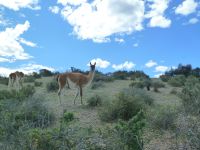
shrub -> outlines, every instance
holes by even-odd
[[[33,76],[31,75],[27,76],[24,77],[24,82],[33,82],[37,79]]]
[[[152,103],[151,98],[150,102],[147,98],[149,96],[140,95],[143,94],[144,94],[144,92],[136,94],[134,93],[137,93],[132,90],[129,90],[127,89],[117,95],[116,100],[111,103],[106,104],[100,111],[99,115],[101,120],[104,121],[113,121],[117,119],[128,120],[138,113],[144,106],[145,103]]]
[[[186,81],[185,85],[182,90],[181,95],[180,95],[182,99],[182,102],[186,112],[198,115],[200,111],[200,82],[198,78],[194,77],[188,77],[187,81]]]
[[[34,72],[33,71],[32,76],[37,79],[42,77],[41,76],[41,75],[36,72]]]
[[[26,98],[33,96],[34,92],[35,94],[35,90],[34,86],[28,85],[23,87],[18,91],[14,90],[8,91],[9,90],[4,90],[0,91],[0,100],[3,99],[9,99],[24,100]]]
[[[30,85],[28,85],[23,87],[18,91],[13,91],[11,92],[15,93],[15,98],[17,98],[19,100],[24,100],[26,98],[33,96],[33,95],[35,92],[35,87]]]
[[[119,121],[119,122],[116,127],[117,130],[119,135],[120,135],[122,142],[123,140],[124,145],[124,149],[142,150],[143,148],[142,130],[144,128],[145,124],[144,118],[144,113],[141,111],[138,112],[138,113],[127,122],[123,121]]]
[[[42,86],[43,83],[41,82],[35,81],[34,84],[36,87]]]
[[[93,82],[91,88],[92,89],[94,90],[95,89],[102,87],[104,87],[104,85],[102,81],[97,81],[99,82]]]
[[[89,98],[87,102],[88,104],[89,105],[87,106],[94,107],[102,105],[102,99],[99,95],[95,95],[95,96]]]
[[[96,73],[93,81],[98,82],[100,81],[105,82],[113,82],[114,80],[114,78],[110,76],[104,75],[105,74]]]
[[[171,77],[168,82],[171,86],[178,87],[184,86],[185,80],[186,82],[186,77],[183,75],[176,75],[178,76]]]
[[[8,85],[9,79],[5,77],[0,77],[0,84]]]
[[[152,83],[153,87],[155,92],[159,92],[159,90],[157,89],[165,87],[165,83],[164,85],[163,83],[159,81],[156,81]]]
[[[73,147],[73,143],[69,140],[70,138],[66,130],[62,131],[64,133],[61,133],[60,129],[54,128],[56,129],[49,130],[45,130],[37,129],[38,128],[30,130],[27,133],[27,135],[28,141],[26,142],[30,144],[27,144],[27,149],[31,149],[46,150],[66,149],[72,149]]]
[[[1,90],[0,93],[0,100],[13,98],[14,97],[12,93],[13,93],[13,92],[6,90]]]
[[[177,89],[175,88],[173,88],[170,92],[170,94],[177,95],[178,93]]]
[[[163,82],[168,82],[170,78],[170,76],[166,75],[161,75],[160,78]]]
[[[132,87],[133,88],[134,87],[143,89],[145,86],[144,82],[140,81],[134,81],[128,85],[130,86],[128,87]]]
[[[175,109],[167,107],[159,107],[154,113],[154,111],[150,113],[148,118],[151,126],[156,129],[159,130],[166,130],[173,129],[177,126],[175,126],[175,121],[177,117],[177,111],[175,111]]]
[[[44,98],[45,97],[39,96],[35,96],[30,98],[29,97],[26,101],[25,100],[23,105],[16,113],[15,119],[17,124],[16,123],[16,127],[22,126],[24,122],[29,124],[32,127],[37,128],[35,127],[43,128],[47,127],[54,123],[55,119],[55,115],[50,111],[48,107],[47,107],[43,104]]]
[[[149,91],[152,84],[150,79],[141,79],[143,78],[135,80],[133,82],[129,84],[129,88],[130,87],[134,88],[132,87],[139,88],[143,89],[145,86],[148,91]]]
[[[59,86],[57,82],[57,81],[54,80],[52,81],[48,83],[47,83],[46,87],[48,92],[54,92],[58,90]]]
[[[63,115],[63,116],[62,120],[66,123],[68,123],[74,120],[75,118],[73,113],[65,111]]]

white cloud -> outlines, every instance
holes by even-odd
[[[112,65],[112,68],[116,70],[129,70],[136,66],[133,62],[125,61],[127,62],[125,62],[122,64],[117,65],[115,64]]]
[[[139,45],[140,44],[136,43],[132,45],[135,47],[138,47]]]
[[[95,58],[97,59],[93,59],[90,61],[93,65],[96,61],[96,67],[103,68],[103,69],[107,68],[110,64],[110,62],[106,60],[102,60],[101,58]],[[90,63],[86,64],[89,66]]]
[[[88,1],[86,0],[58,0],[57,2],[58,4],[62,4],[64,6],[69,5],[67,4],[72,5],[76,6],[84,3]]]
[[[125,42],[124,39],[120,38],[115,38],[115,41],[119,43],[124,43]]]
[[[21,44],[21,43],[25,44],[29,46],[34,46],[34,44],[35,43],[29,42],[25,40],[20,37],[23,33],[29,29],[30,25],[31,24],[27,21],[23,24],[19,24],[14,27],[16,28],[6,28],[4,31],[0,32],[0,56],[8,59],[17,60],[22,60],[29,59],[33,56],[31,56],[27,53],[25,53],[24,49]]]
[[[146,18],[150,18],[149,27],[158,27],[165,28],[170,27],[171,23],[171,20],[165,17],[164,14],[166,10],[169,6],[169,0],[148,0],[149,3],[150,1],[149,8],[150,6],[150,10],[145,16]]]
[[[158,78],[162,75],[164,74],[162,73],[160,73],[153,76],[156,78]]]
[[[186,16],[195,12],[196,12],[196,11],[198,4],[195,0],[185,0],[181,3],[183,4],[181,4],[175,9],[175,13],[178,14]]]
[[[168,68],[170,67],[164,66],[156,66],[155,71],[156,72],[164,72],[170,69]]]
[[[195,24],[199,22],[199,19],[197,18],[191,18],[188,23],[189,24]]]
[[[149,26],[152,27],[157,27],[166,28],[170,26],[171,24],[171,20],[164,18],[166,17],[160,16],[154,16],[156,17],[152,17],[149,23]]]
[[[23,65],[17,68],[10,68],[4,67],[0,67],[0,74],[1,76],[5,76],[8,77],[11,72],[20,71],[21,71],[26,74],[29,74],[33,72],[37,72],[41,69],[47,69],[51,71],[55,71],[55,70],[54,68],[41,65],[37,64],[25,64],[27,65]]]
[[[50,6],[49,9],[52,13],[57,14],[59,13],[60,9],[58,6]]]
[[[135,31],[139,31],[143,29],[142,23],[144,18],[144,1],[142,0],[95,0],[91,3],[84,1],[78,0],[78,6],[74,7],[71,3],[76,1],[68,0],[59,0],[59,2],[65,5],[61,12],[61,14],[66,21],[73,27],[73,33],[78,36],[78,38],[83,40],[88,39],[92,40],[95,42],[106,42],[110,41],[110,36],[114,34],[119,34],[123,33],[125,34],[129,34]]]
[[[17,11],[22,8],[29,8],[35,10],[41,9],[39,5],[38,6],[39,0],[0,0],[0,6],[2,6],[6,7],[15,11]]]
[[[144,65],[148,68],[149,68],[153,67],[157,65],[157,62],[153,61],[154,60],[150,60]]]
[[[36,47],[37,45],[37,44],[26,40],[22,38],[19,39],[20,43],[21,43],[31,47]]]

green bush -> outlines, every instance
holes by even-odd
[[[186,77],[183,75],[176,75],[178,76],[171,77],[168,81],[169,84],[174,87],[179,87],[184,86],[185,80],[186,82]]]
[[[142,150],[144,148],[143,143],[142,134],[144,133],[142,132],[145,125],[145,123],[144,118],[145,120],[144,113],[141,111],[138,112],[138,113],[127,122],[123,121],[119,121],[119,122],[116,127],[117,130],[119,135],[120,135],[121,139],[124,144],[124,148],[122,149],[133,150]]]
[[[43,83],[41,82],[35,81],[34,84],[36,87],[42,86]]]
[[[48,92],[54,92],[58,90],[59,86],[57,82],[57,81],[54,80],[52,81],[48,83],[47,82],[46,88]]]
[[[98,95],[94,95],[96,96],[91,97],[87,100],[88,106],[93,107],[99,106],[102,105],[102,98]]]
[[[170,92],[170,94],[177,95],[178,93],[177,89],[175,88],[173,88]]]
[[[182,99],[182,102],[186,112],[191,113],[197,115],[199,114],[200,110],[200,82],[198,78],[194,77],[191,76],[190,78],[189,76],[185,84],[185,85],[182,90],[181,95],[180,95]]]
[[[23,100],[29,97],[32,97],[35,92],[35,87],[30,85],[28,85],[23,87],[18,91],[13,91],[15,94],[15,98],[17,98],[19,100]]]
[[[60,129],[54,128],[56,129],[46,130],[36,129],[38,128],[30,130],[27,133],[27,139],[28,137],[27,143],[30,143],[28,144],[27,145],[27,149],[47,150],[65,149],[68,150],[73,148],[73,144],[70,140],[69,141],[70,137],[66,131],[61,131],[64,133],[61,133]]]
[[[157,89],[162,88],[166,87],[165,86],[165,84],[159,81],[156,81],[152,83],[153,89],[154,87],[154,92],[159,92],[159,90]]]
[[[114,78],[113,77],[100,74],[96,73],[98,74],[95,74],[95,76],[93,80],[95,82],[100,82],[98,81],[103,82],[113,82],[114,80]]]
[[[138,113],[142,108],[144,108],[145,103],[147,103],[150,101],[145,99],[149,96],[140,95],[142,94],[140,93],[138,94],[134,94],[136,93],[132,90],[129,90],[127,89],[117,95],[116,100],[115,100],[111,103],[106,104],[102,109],[100,109],[99,115],[101,120],[103,121],[107,121],[107,122],[116,120],[117,119],[128,120]],[[145,93],[143,92],[142,92],[143,95]]]
[[[93,82],[91,86],[91,90],[92,88],[93,90],[101,87],[104,87],[104,85],[102,81],[97,81],[99,82]]]
[[[29,76],[25,76],[24,78],[24,82],[35,82],[36,78],[34,76],[30,75]]]
[[[171,130],[175,129],[176,126],[175,123],[178,113],[174,108],[166,107],[160,107],[156,109],[156,111],[151,112],[148,117],[149,121],[150,124],[152,128],[159,130]]]
[[[168,82],[170,78],[170,76],[166,75],[161,75],[160,78],[163,82]]]
[[[24,100],[26,98],[33,96],[34,92],[35,94],[35,90],[34,86],[28,85],[23,87],[18,91],[14,90],[9,91],[7,90],[1,90],[0,93],[0,100],[5,99],[9,99]]]
[[[9,99],[14,97],[16,95],[13,95],[13,91],[3,90],[1,90],[0,93],[0,100]]]
[[[0,84],[8,85],[9,79],[5,77],[0,77]]]
[[[128,85],[130,86],[128,87],[132,87],[133,88],[134,87],[143,89],[145,86],[144,82],[140,81],[134,81]]]
[[[25,122],[29,124],[30,126],[35,128],[37,127],[41,128],[45,128],[49,126],[54,123],[55,119],[55,115],[43,104],[43,102],[45,98],[41,96],[36,96],[29,98],[25,101],[20,109],[16,113],[15,119],[17,123],[16,127],[21,125]]]
[[[73,113],[65,111],[61,120],[61,121],[65,121],[63,122],[68,123],[74,120],[75,118]]]

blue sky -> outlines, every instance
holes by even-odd
[[[200,27],[200,0],[132,0],[47,0],[13,0],[9,3],[4,0],[0,0],[0,74],[7,76],[11,71],[19,70],[28,73],[44,68],[54,71],[59,71],[64,72],[73,66],[87,71],[88,68],[87,63],[96,61],[98,70],[104,72],[112,72],[118,70],[141,70],[153,77],[163,73],[167,70],[178,65],[179,63],[186,64],[191,64],[195,67],[200,66],[198,59],[200,55]]]

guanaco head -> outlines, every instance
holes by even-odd
[[[95,69],[96,61],[93,66],[90,61],[90,65],[91,71],[94,71]]]

